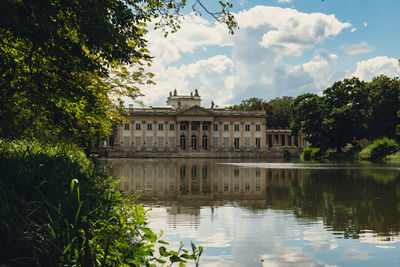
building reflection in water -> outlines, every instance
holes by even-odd
[[[113,168],[113,175],[117,177],[124,177],[119,188],[128,194],[139,194],[142,200],[151,205],[162,205],[168,207],[168,214],[189,214],[195,216],[199,214],[202,207],[210,207],[212,212],[214,207],[229,205],[233,205],[254,211],[263,211],[267,209],[286,210],[304,223],[309,223],[323,218],[325,226],[331,231],[339,231],[344,238],[357,238],[367,230],[382,236],[391,236],[398,235],[400,227],[400,179],[398,170],[352,166],[334,166],[320,170],[313,168],[308,169],[300,168],[261,168],[262,164],[247,166],[232,164],[233,160],[212,159],[120,159],[111,161]],[[194,225],[198,219],[194,219]]]
[[[215,200],[266,199],[266,193],[270,187],[278,187],[289,188],[292,179],[302,182],[303,178],[303,172],[295,169],[273,169],[249,168],[223,164],[223,161],[217,162],[210,160],[189,159],[181,160],[167,160],[159,159],[157,160],[143,160],[139,161],[125,160],[121,160],[113,163],[113,175],[116,177],[123,177],[120,187],[125,193],[139,194],[143,200],[152,199],[156,199],[160,200],[173,198],[178,199],[198,198]]]

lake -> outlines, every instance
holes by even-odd
[[[371,164],[353,164],[303,163],[299,161],[282,162],[276,161],[225,159],[110,159],[113,176],[123,177],[120,187],[126,194],[140,194],[143,202],[149,207],[150,227],[156,231],[164,230],[163,239],[171,243],[172,248],[178,248],[180,240],[184,242],[186,248],[190,248],[190,241],[205,248],[201,260],[201,266],[400,266],[400,167],[395,165]]]

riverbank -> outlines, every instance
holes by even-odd
[[[182,250],[177,251],[169,250],[168,245],[149,229],[145,209],[136,203],[136,197],[124,198],[117,188],[118,181],[105,173],[95,158],[88,159],[82,150],[73,145],[59,144],[45,144],[37,141],[0,139],[0,167],[1,171],[0,188],[0,258],[1,266],[111,266],[144,266],[153,264],[171,262],[183,262],[187,259],[198,260],[202,250],[194,247],[193,253],[189,254]],[[160,250],[160,255],[154,255],[156,243]]]
[[[307,161],[313,160],[320,161],[318,160],[341,161],[360,161],[381,162],[396,163],[400,163],[400,145],[394,140],[386,138],[383,138],[374,140],[371,144],[364,148],[356,147],[350,149],[344,152],[340,152],[324,151],[319,148],[313,147],[309,147],[305,149],[301,155],[301,159]]]

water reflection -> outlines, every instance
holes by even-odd
[[[326,263],[343,265],[364,265],[378,260],[392,265],[393,261],[400,265],[398,255],[399,251],[400,211],[400,172],[398,167],[388,167],[377,165],[310,165],[310,169],[302,163],[274,163],[230,162],[226,160],[192,159],[177,159],[137,160],[128,159],[112,161],[114,176],[124,177],[120,186],[124,192],[139,194],[145,203],[153,207],[152,222],[156,227],[165,229],[166,225],[173,229],[176,240],[195,240],[209,249],[203,260],[203,265],[216,262],[220,265],[228,265],[233,262],[237,265],[259,265],[270,266],[274,265],[319,266]],[[244,256],[241,250],[248,250],[249,246],[253,249]],[[345,243],[353,239],[357,239],[357,243]]]

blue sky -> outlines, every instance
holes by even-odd
[[[148,35],[150,53],[154,56],[151,71],[156,74],[155,81],[158,85],[142,87],[142,91],[146,96],[140,99],[148,105],[164,105],[169,92],[175,89],[181,94],[188,94],[197,88],[202,98],[202,106],[209,106],[212,99],[219,106],[239,103],[243,99],[256,96],[267,100],[286,95],[295,96],[305,92],[320,93],[335,81],[354,76],[367,81],[371,80],[374,76],[382,74],[394,77],[400,75],[400,67],[397,61],[400,57],[398,28],[400,28],[400,1],[396,0],[263,0],[235,0],[233,9],[240,27],[233,36],[229,35],[225,26],[217,23],[203,11],[200,17],[192,12],[190,1],[181,25],[181,30],[164,39],[162,32],[151,30]],[[202,0],[211,9],[218,10],[217,0]]]

